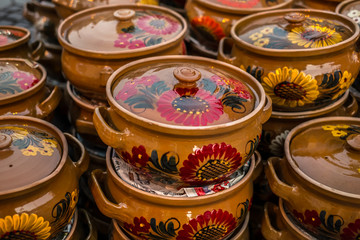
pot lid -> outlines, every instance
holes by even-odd
[[[241,20],[233,27],[232,32],[235,39],[238,39],[246,45],[255,48],[267,49],[290,50],[319,49],[326,47],[330,47],[334,45],[338,45],[344,42],[349,42],[351,38],[357,37],[358,27],[350,21],[341,16],[330,12],[324,11],[308,10],[292,9],[290,10],[279,10],[251,16]]]
[[[9,26],[0,26],[0,51],[2,50],[6,50],[8,49],[19,45],[26,41],[28,41],[30,37],[30,33],[27,29],[19,27]]]
[[[315,120],[309,121],[292,130],[289,134],[286,140],[285,147],[291,163],[303,173],[312,180],[331,188],[340,191],[353,194],[360,194],[360,122],[358,118],[344,117],[331,117],[327,118],[322,118]]]
[[[252,0],[196,0],[210,7],[219,9],[223,9],[228,12],[247,11],[251,12],[258,11],[263,11],[275,8],[278,8],[290,2],[289,0],[270,1]]]
[[[231,122],[240,119],[252,112],[255,107],[258,103],[258,99],[255,93],[244,80],[248,80],[251,76],[247,74],[237,74],[215,65],[209,60],[204,61],[185,59],[165,59],[157,58],[157,61],[149,61],[145,66],[129,67],[129,71],[117,76],[112,80],[110,89],[113,100],[124,109],[133,114],[155,122],[181,126],[208,126],[221,124]]]
[[[111,54],[122,53],[122,54],[148,50],[159,47],[175,41],[184,35],[186,24],[184,19],[179,15],[174,12],[161,7],[148,5],[136,6],[138,5],[112,5],[114,6],[100,7],[86,10],[72,16],[64,21],[59,28],[60,36],[59,42],[82,51],[96,53]]]
[[[0,118],[0,182],[5,184],[0,184],[0,192],[16,189],[33,183],[51,174],[57,167],[60,161],[62,154],[62,149],[59,141],[50,130],[36,122],[24,120],[24,117],[20,118],[9,117],[9,118]]]
[[[65,6],[76,11],[77,11],[89,8],[106,5],[121,4],[134,4],[138,3],[141,4],[145,4],[158,5],[158,1],[156,0],[109,0],[105,1],[101,0],[91,0],[93,1],[85,0],[52,0],[52,2],[60,5]]]
[[[344,1],[336,7],[336,12],[348,17],[355,21],[359,26],[360,24],[360,1],[356,0],[347,0],[349,1]]]

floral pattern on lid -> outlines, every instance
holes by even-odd
[[[240,9],[250,9],[255,8],[253,9],[260,8],[266,8],[284,3],[285,2],[287,1],[282,0],[267,0],[263,1],[257,0],[211,0],[210,2],[224,7]]]
[[[25,36],[26,34],[25,32],[17,31],[19,30],[5,29],[0,29],[0,47],[7,45]]]
[[[350,18],[354,21],[360,26],[360,2],[357,0],[350,0],[352,1],[347,0],[349,1],[344,1],[337,6],[336,11],[337,13],[341,14]]]

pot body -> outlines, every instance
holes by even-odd
[[[293,4],[296,6],[294,7],[300,8],[313,9],[330,11],[334,12],[336,8],[336,6],[340,3],[336,1],[331,1],[313,0],[301,0]]]
[[[98,238],[95,224],[94,223],[92,218],[86,210],[82,209],[76,209],[75,213],[74,214],[74,221],[70,231],[65,239],[66,240],[97,240]]]
[[[292,168],[286,159],[282,159],[274,157],[268,160],[268,166],[266,169],[266,175],[268,179],[270,187],[275,194],[284,199],[284,206],[289,212],[289,217],[299,226],[312,235],[317,236],[322,239],[340,239],[355,240],[358,232],[353,233],[352,226],[358,223],[360,218],[360,199],[356,199],[343,196],[321,189],[301,178]]]

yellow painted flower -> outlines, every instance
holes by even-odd
[[[351,128],[349,127],[351,126],[344,124],[340,124],[336,125],[336,128],[345,129]]]
[[[24,139],[29,133],[27,129],[19,127],[12,127],[6,126],[8,127],[1,127],[0,129],[11,130],[14,132],[11,135],[11,136],[13,140],[18,139]]]
[[[269,27],[266,27],[259,32],[265,35],[274,33],[273,32],[273,28]]]
[[[334,137],[340,137],[348,135],[347,134],[347,132],[339,130],[334,130],[331,132]]]
[[[22,154],[26,156],[36,156],[39,149],[40,148],[35,147],[31,145],[30,145],[26,148],[21,150]]]
[[[42,155],[47,156],[52,156],[54,151],[52,148],[44,147],[46,148],[38,148],[38,152]]]
[[[270,40],[270,38],[261,38],[259,39],[255,42],[253,43],[255,46],[262,47],[265,45],[269,44]]]
[[[331,131],[336,129],[336,126],[332,125],[326,125],[322,126],[323,131],[324,130],[328,130]]]
[[[254,33],[248,37],[250,38],[250,39],[254,41],[260,38],[262,38],[263,34],[261,33],[256,32],[258,33]]]
[[[156,0],[140,0],[139,2],[140,4],[155,5],[159,5],[158,1]]]
[[[56,140],[50,139],[43,139],[41,142],[42,145],[46,148],[56,148],[58,144]]]
[[[306,48],[318,48],[333,45],[342,41],[342,37],[336,30],[327,27],[323,27],[316,25],[309,25],[311,26],[293,28],[288,35],[288,40],[297,45]]]
[[[71,194],[71,199],[70,208],[74,209],[78,201],[79,190],[77,189],[75,189]]]
[[[44,221],[44,217],[39,217],[35,214],[31,214],[30,216],[26,213],[22,213],[21,215],[17,214],[10,216],[6,216],[4,220],[4,218],[0,218],[0,239],[48,239],[50,235],[51,228],[48,221]]]
[[[262,85],[266,93],[271,97],[274,104],[276,104],[291,107],[302,106],[307,103],[311,103],[316,100],[319,94],[317,82],[311,75],[307,75],[303,72],[299,72],[299,70],[286,67],[275,69],[275,72],[271,72],[266,76],[263,79]]]
[[[355,78],[351,76],[353,75],[347,71],[345,71],[342,75],[342,76],[338,84],[339,89],[336,93],[332,98],[332,99],[336,99],[340,96],[347,91],[348,88],[352,85],[355,80]]]

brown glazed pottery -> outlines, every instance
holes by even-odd
[[[329,11],[335,12],[335,10],[337,6],[339,3],[338,1],[326,0],[297,0],[299,1],[295,1],[293,7],[298,8],[313,9]]]
[[[359,26],[360,22],[360,1],[356,0],[345,0],[347,1],[342,1],[342,2],[338,4],[335,10],[336,13],[346,16],[350,18],[355,21]]]
[[[30,60],[15,58],[0,58],[0,115],[17,115],[30,116],[45,119],[49,119],[61,100],[62,94],[59,88],[55,87],[51,90],[45,86],[47,73],[44,68],[36,62],[31,62]]]
[[[97,240],[98,238],[97,233],[96,226],[94,223],[92,218],[86,210],[80,208],[76,208],[73,219],[74,219],[70,232],[69,232],[64,240]]]
[[[162,237],[162,239],[179,239],[183,240],[196,238],[214,240],[221,240],[228,236],[239,226],[243,223],[251,205],[253,191],[252,180],[252,176],[255,166],[255,157],[251,158],[250,166],[248,171],[240,181],[229,188],[213,194],[194,197],[173,197],[158,195],[141,190],[126,183],[116,173],[111,163],[112,149],[108,148],[106,163],[107,165],[107,173],[100,170],[94,170],[89,181],[89,185],[97,205],[100,210],[104,215],[114,219],[128,234],[136,239],[156,239]],[[100,183],[104,184],[112,200],[111,202],[104,194]]]
[[[290,218],[288,217],[283,205],[283,200],[279,198],[279,206],[269,202],[265,203],[264,210],[264,217],[263,215],[261,230],[262,234],[266,240],[316,240],[316,238],[310,235],[303,230],[298,226],[294,224]]]
[[[275,194],[284,199],[284,205],[295,222],[313,235],[323,239],[339,239],[354,240],[359,237],[360,207],[360,165],[359,144],[360,122],[359,118],[345,117],[327,117],[308,121],[291,130],[285,141],[285,158],[281,159],[276,157],[268,159],[268,166],[265,170],[271,189]]]
[[[231,36],[234,43],[229,57],[223,50],[224,45],[232,42],[227,39],[223,39],[219,47],[219,59],[233,64],[247,71],[256,77],[261,83],[268,95],[272,98],[274,110],[279,111],[307,111],[313,109],[317,109],[330,104],[342,96],[354,81],[359,71],[359,54],[356,50],[356,43],[359,37],[359,26],[354,22],[343,16],[326,11],[302,9],[286,9],[251,15],[238,21],[231,29]]]
[[[52,1],[55,5],[56,10],[58,15],[61,19],[65,19],[71,15],[82,10],[99,6],[118,4],[141,4],[158,5],[158,0],[105,0],[107,1],[101,0],[91,0],[93,1],[85,0],[52,0]]]
[[[21,116],[0,116],[0,148],[1,159],[0,164],[0,182],[5,183],[0,185],[0,238],[8,239],[32,237],[38,239],[47,239],[55,236],[69,223],[74,213],[79,191],[78,182],[81,175],[88,167],[89,159],[81,143],[71,135],[65,134],[48,122],[36,118]],[[68,155],[70,145],[74,151],[74,158]]]
[[[175,12],[159,6],[143,5],[109,5],[111,6],[98,7],[82,11],[70,16],[61,23],[58,30],[59,43],[63,46],[62,59],[62,69],[65,76],[75,88],[85,95],[92,99],[96,98],[105,100],[105,88],[108,77],[112,74],[114,70],[124,65],[129,62],[149,56],[164,55],[181,55],[186,53],[186,51],[183,39],[187,30],[187,25],[185,19]]]
[[[273,156],[284,157],[284,145],[285,139],[290,130],[300,124],[307,121],[315,118],[333,116],[345,116],[354,117],[358,112],[358,104],[356,99],[350,94],[348,89],[341,98],[337,100],[333,103],[320,109],[316,110],[307,111],[299,112],[283,112],[273,111],[271,116],[269,120],[263,125],[263,130],[260,143],[257,149],[260,151],[263,156]]]
[[[261,86],[252,76],[236,67],[218,61],[200,57],[180,56],[165,56],[144,59],[132,62],[118,69],[109,79],[106,89],[106,95],[111,108],[98,107],[94,112],[93,121],[98,134],[104,143],[116,149],[119,156],[136,170],[155,181],[167,180],[169,185],[183,186],[206,185],[226,179],[246,162],[253,154],[258,144],[263,123],[267,121],[271,114],[271,100],[267,99]]]

